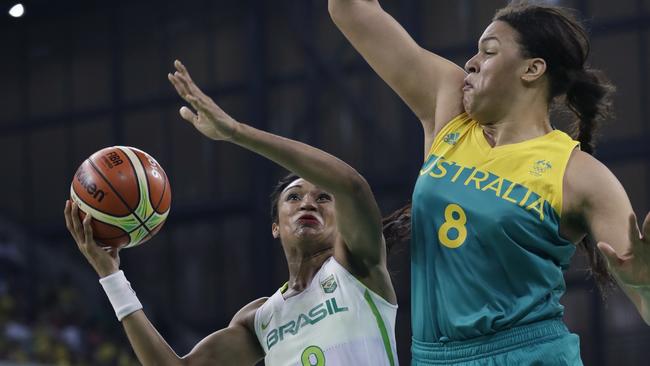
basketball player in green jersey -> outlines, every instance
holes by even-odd
[[[307,145],[271,134],[237,122],[222,110],[194,84],[184,66],[176,60],[177,72],[168,76],[180,96],[192,105],[197,113],[184,106],[180,114],[202,133],[213,140],[226,140],[267,157],[297,174],[281,180],[272,197],[272,235],[280,240],[288,262],[289,282],[270,297],[258,299],[245,306],[236,314],[227,328],[217,331],[203,340],[185,357],[178,357],[148,320],[139,302],[119,266],[117,252],[105,253],[93,242],[89,214],[82,223],[78,218],[78,207],[68,202],[65,209],[66,224],[82,252],[94,267],[139,360],[145,365],[254,365],[263,358],[267,366],[283,365],[312,366],[334,365],[387,366],[397,365],[395,335],[396,298],[386,266],[386,247],[379,210],[368,184],[354,169],[331,155]]]
[[[422,49],[376,0],[329,0],[329,12],[334,22],[375,71],[394,89],[421,121],[424,132],[424,162],[414,190],[412,202],[412,365],[581,365],[578,337],[568,332],[561,319],[564,310],[559,301],[566,288],[562,274],[576,248],[587,235],[599,244],[588,246],[593,270],[607,278],[610,274],[629,297],[646,323],[650,324],[650,220],[647,216],[640,231],[628,197],[615,176],[590,154],[592,130],[596,121],[607,115],[610,86],[599,73],[585,66],[589,51],[589,40],[582,26],[564,9],[518,2],[498,11],[479,39],[477,52],[465,65],[464,70],[448,60]],[[548,106],[561,97],[578,119],[576,141],[564,133],[553,129]]]

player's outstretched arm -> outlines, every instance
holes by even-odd
[[[334,195],[336,214],[341,219],[336,222],[347,248],[341,256],[353,255],[356,264],[363,265],[368,269],[385,269],[386,253],[382,231],[381,214],[370,188],[366,181],[357,171],[341,160],[323,151],[302,143],[259,130],[236,121],[228,115],[210,98],[200,91],[183,65],[175,61],[176,72],[168,76],[180,96],[196,110],[196,114],[186,107],[181,108],[180,115],[206,136],[216,140],[227,140],[266,157]],[[380,286],[384,288],[391,286]]]
[[[569,183],[564,191],[579,198],[574,201],[580,211],[586,226],[586,230],[596,242],[608,265],[608,269],[618,284],[634,304],[644,321],[650,326],[650,213],[645,219],[640,230],[633,209],[625,190],[609,169],[588,154],[579,151],[574,153],[567,168],[567,176],[564,181]]]
[[[87,214],[82,223],[78,216],[79,207],[67,200],[64,212],[66,225],[82,253],[100,276],[100,280],[125,330],[131,344],[140,362],[144,365],[255,365],[263,356],[263,352],[254,335],[253,326],[255,311],[266,299],[261,299],[251,303],[237,313],[228,327],[212,334],[199,343],[187,356],[181,358],[172,349],[149,321],[142,309],[141,305],[119,267],[119,258],[117,250],[105,251],[95,243],[90,222],[91,217]]]
[[[140,362],[144,365],[172,365],[195,366],[228,365],[254,365],[265,356],[259,344],[253,330],[253,322],[256,310],[263,304],[266,299],[259,299],[247,305],[238,312],[232,320],[228,327],[215,332],[202,340],[184,357],[179,357],[172,349],[149,321],[142,310],[137,311],[122,320],[123,325],[132,346]]]
[[[354,47],[378,74],[407,104],[421,121],[425,131],[425,139],[433,135],[449,120],[463,111],[462,102],[462,88],[465,72],[457,65],[420,47],[397,21],[393,17],[383,10],[377,0],[328,0],[328,7],[332,20]]]

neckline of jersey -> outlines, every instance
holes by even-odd
[[[295,298],[299,298],[300,297],[311,290],[315,281],[319,278],[320,273],[325,266],[333,257],[328,257],[323,263],[316,273],[315,273],[308,286],[299,293],[290,297],[286,298],[285,299],[284,294],[289,290],[289,285],[288,281],[278,290],[280,293],[280,297],[283,303],[290,301]]]
[[[561,133],[561,131],[555,129],[546,134],[522,141],[503,145],[491,146],[488,142],[483,129],[477,121],[474,121],[475,126],[472,126],[472,132],[479,145],[480,149],[487,154],[492,154],[511,151],[523,148],[532,143],[536,143],[550,139],[559,133]]]

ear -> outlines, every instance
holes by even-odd
[[[543,76],[546,70],[547,66],[545,60],[541,58],[532,58],[526,60],[525,70],[521,77],[523,81],[529,82],[533,82],[537,80]]]
[[[278,224],[277,223],[273,223],[272,226],[272,234],[275,239],[278,239],[280,234],[280,229]]]

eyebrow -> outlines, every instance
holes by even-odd
[[[281,193],[285,193],[295,188],[302,188],[302,185],[298,184],[291,186],[287,188],[285,188],[285,190]]]
[[[490,37],[486,37],[479,41],[481,42],[478,43],[484,43],[491,40],[494,40],[500,43],[500,40],[495,36],[488,36]]]

